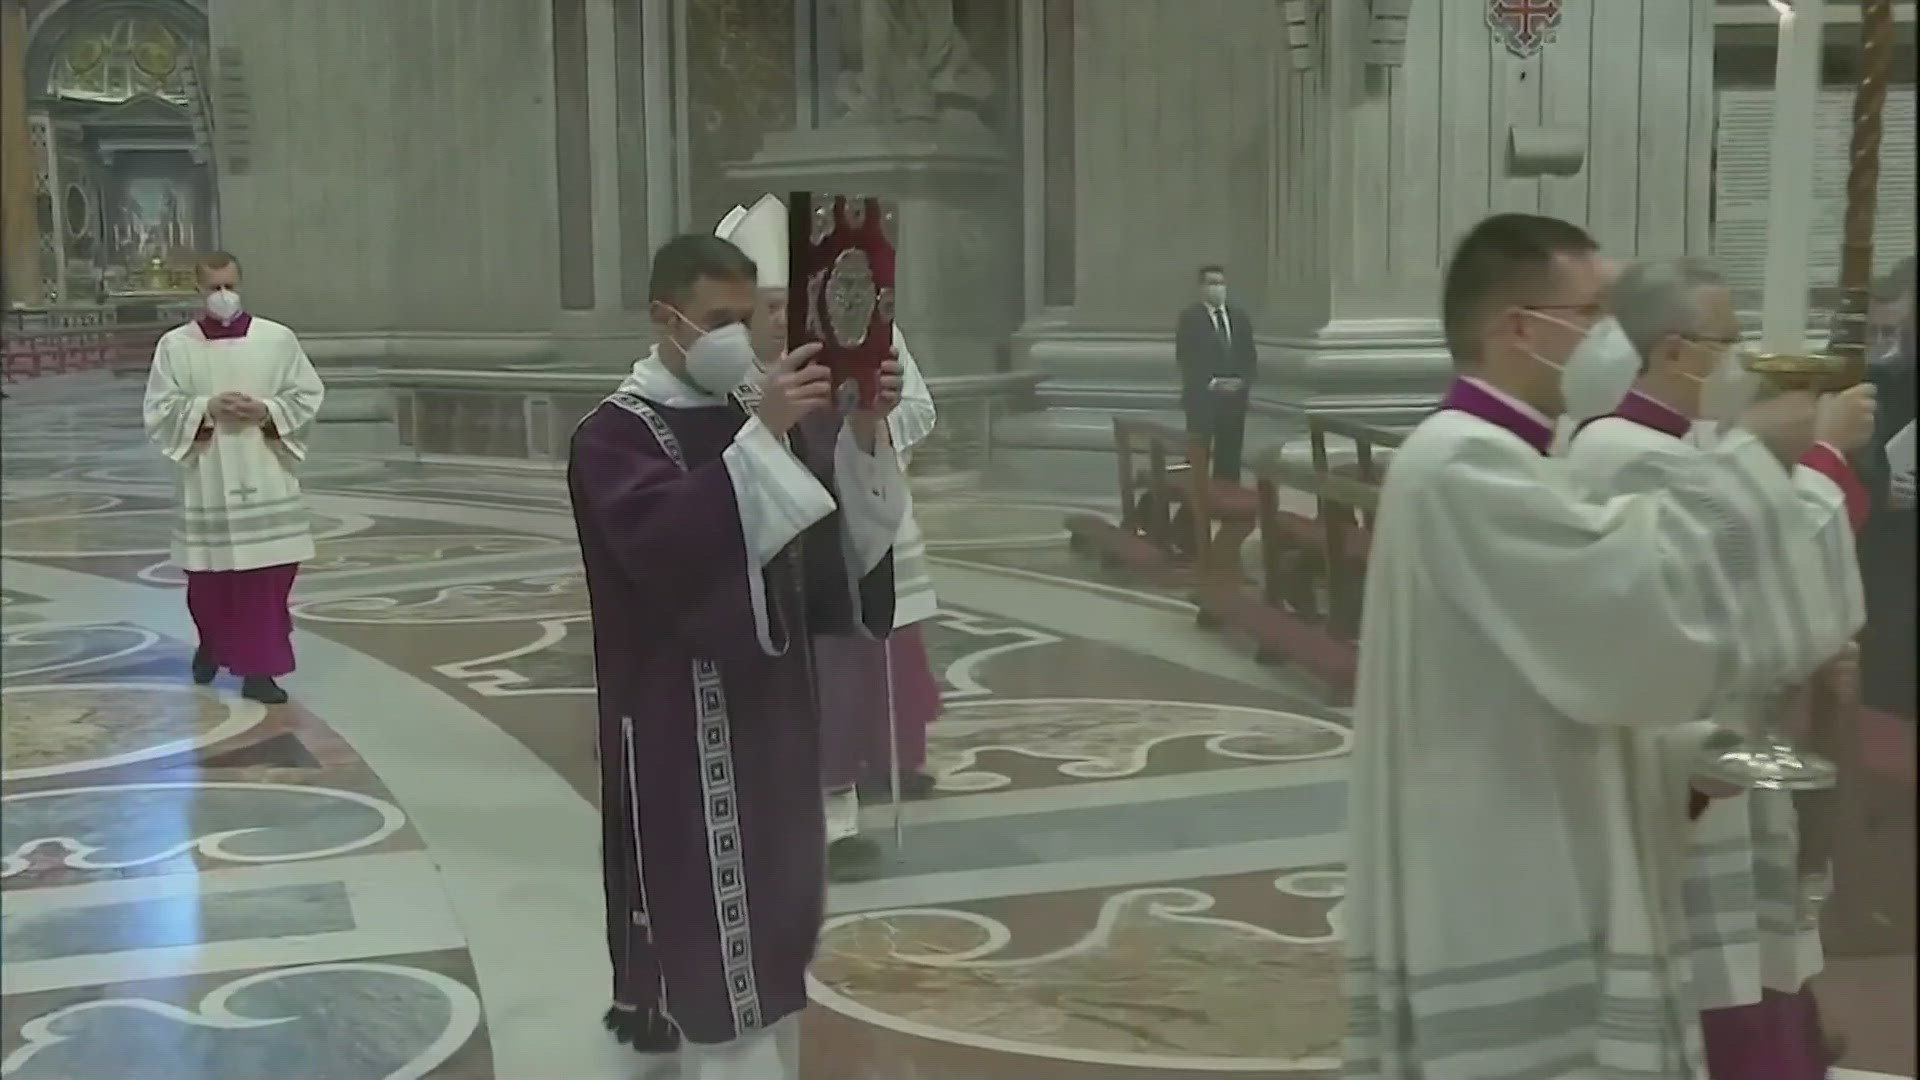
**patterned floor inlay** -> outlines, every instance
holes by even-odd
[[[0,1072],[11,1080],[73,1080],[137,1076],[142,1080],[366,1080],[400,1077],[471,1080],[492,1076],[480,1003],[469,964],[461,953],[437,953],[86,987],[7,997]]]
[[[282,681],[294,700],[268,709],[241,699],[238,679],[191,685],[194,632],[169,555],[172,475],[139,430],[141,380],[82,376],[11,386],[0,438],[6,584],[0,599],[0,1077],[11,1080],[494,1080],[629,1080],[640,1072],[599,1026],[607,989],[593,640],[561,462],[514,468],[333,451],[321,432],[302,476],[318,542],[294,589],[296,670]],[[861,819],[883,854],[869,880],[832,884],[804,1030],[802,1080],[1217,1080],[1224,1075],[1333,1080],[1342,1025],[1339,954],[1351,717],[1327,708],[1282,666],[1262,667],[1226,636],[1200,630],[1177,578],[1109,569],[1068,549],[1072,495],[961,487],[923,476],[914,495],[942,607],[921,629],[945,713],[928,732],[932,797],[904,805],[898,846],[888,806],[865,805]],[[1830,962],[1819,989],[1861,1068],[1912,1073],[1912,956]],[[1872,912],[1911,931],[1911,876],[1892,871],[1876,882]],[[1853,840],[1912,866],[1911,807]]]
[[[1301,1072],[1333,1069],[1344,1024],[1337,929],[1344,874],[1336,867],[1111,890],[1022,897],[957,905],[862,912],[829,923],[815,970],[814,1000],[830,1011],[897,1034],[1002,1054],[1005,1076],[1047,1067],[1036,1059],[1099,1063],[1145,1069]]]
[[[1311,761],[1344,754],[1351,736],[1345,728],[1330,721],[1283,712],[1186,702],[1080,698],[996,699],[949,703],[945,717],[931,731],[927,771],[936,778],[939,792],[978,793],[1015,786],[1012,772],[1024,762],[1044,762],[1056,783],[1085,782],[1250,765]],[[1029,765],[1019,771],[1032,776]]]

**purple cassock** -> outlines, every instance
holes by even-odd
[[[573,439],[569,484],[591,600],[599,722],[605,887],[615,1004],[606,1021],[619,1038],[643,1053],[732,1041],[800,1011],[824,903],[824,829],[812,636],[863,626],[879,637],[891,628],[894,587],[890,554],[855,586],[848,579],[838,511],[806,530],[761,570],[751,560],[732,479],[722,456],[747,418],[737,403],[670,409],[623,391],[584,419]],[[803,462],[832,490],[814,455],[795,445]],[[765,612],[763,643],[755,605]]]

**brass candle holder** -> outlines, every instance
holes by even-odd
[[[1747,356],[1744,362],[1748,370],[1759,377],[1767,390],[1776,393],[1803,391],[1825,394],[1842,391],[1864,382],[1867,376],[1867,364],[1864,355],[1841,353],[1806,355],[1759,353]]]
[[[1804,706],[1804,695],[1790,690],[1783,692],[1756,717],[1753,730],[1733,745],[1709,746],[1709,758],[1702,771],[1707,775],[1751,790],[1818,791],[1835,787],[1838,774],[1834,762],[1791,745],[1782,732],[1786,711]],[[1836,393],[1863,382],[1868,372],[1865,357],[1850,352],[1822,355],[1758,354],[1745,358],[1745,367],[1761,379],[1766,392],[1773,394],[1793,392]]]

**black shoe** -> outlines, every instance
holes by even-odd
[[[882,852],[877,842],[862,836],[853,836],[832,843],[828,846],[827,867],[829,882],[847,883],[871,880],[879,876],[882,860]]]
[[[264,704],[273,705],[286,703],[289,699],[288,694],[270,677],[248,677],[243,680],[242,697]]]
[[[626,1045],[643,1054],[671,1053],[680,1049],[682,1041],[678,1031],[661,1013],[652,1008],[627,1010],[616,1007],[604,1014],[603,1023],[621,1044]]]
[[[902,772],[900,779],[900,796],[903,801],[924,801],[934,795],[937,782],[934,777],[920,771]],[[883,775],[862,781],[858,786],[863,802],[887,803],[891,798],[891,786],[888,778]]]
[[[212,684],[219,672],[219,666],[213,659],[208,649],[204,645],[197,648],[193,656],[191,669],[194,683],[202,686]]]

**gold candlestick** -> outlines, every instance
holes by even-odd
[[[1712,748],[1704,770],[1710,776],[1748,788],[1805,792],[1828,791],[1837,785],[1837,768],[1831,759],[1796,748],[1782,733],[1786,714],[1807,708],[1805,694],[1787,693],[1762,712],[1748,736],[1729,748]],[[1868,371],[1863,350],[1816,355],[1758,354],[1745,358],[1746,368],[1759,377],[1767,395],[1790,392],[1835,393],[1863,382]]]
[[[1867,368],[1864,350],[1843,350],[1836,348],[1825,355],[1753,354],[1744,360],[1748,370],[1759,376],[1766,389],[1773,393],[1804,391],[1822,394],[1840,392],[1866,380]]]
[[[1829,350],[1834,355],[1864,358],[1867,342],[1867,316],[1873,272],[1874,242],[1886,98],[1896,28],[1892,0],[1861,0],[1861,72],[1854,101],[1839,283],[1841,294]]]

